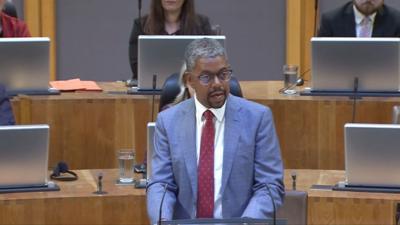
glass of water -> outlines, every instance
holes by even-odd
[[[122,149],[118,151],[118,155],[119,173],[119,182],[122,183],[133,183],[134,181],[134,173],[135,157],[135,153],[133,149]]]
[[[285,65],[283,66],[284,84],[284,90],[283,92],[288,95],[295,94],[297,93],[297,89],[298,71],[298,66],[296,65]]]

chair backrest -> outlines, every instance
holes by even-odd
[[[163,110],[165,106],[172,103],[180,92],[180,83],[179,81],[180,77],[178,73],[174,73],[167,78],[164,83],[161,94],[159,108],[159,113]],[[242,91],[239,82],[236,77],[232,77],[230,81],[230,93],[238,97],[243,97]]]
[[[166,105],[170,104],[174,101],[176,97],[180,92],[180,83],[179,81],[180,77],[178,73],[175,73],[171,75],[166,79],[162,88],[161,97],[160,95],[159,112],[161,112],[163,110]]]
[[[287,224],[290,225],[306,225],[307,223],[307,192],[299,191],[286,191],[284,202],[283,206],[277,211],[277,217],[280,218],[287,219]]]
[[[240,84],[237,78],[233,76],[230,80],[230,93],[235,96],[239,97],[243,97],[242,91],[240,85]]]
[[[10,1],[5,1],[2,11],[6,14],[12,17],[18,18],[17,11],[15,5]]]

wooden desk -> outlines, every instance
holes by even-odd
[[[80,224],[131,224],[140,225],[149,224],[147,217],[145,194],[143,189],[135,189],[131,186],[116,186],[115,181],[117,174],[117,170],[102,170],[104,177],[103,187],[109,193],[101,196],[93,194],[96,189],[96,177],[99,170],[83,170],[77,172],[80,180],[72,182],[57,182],[62,190],[58,192],[45,192],[0,194],[0,224],[30,224],[50,225],[63,224],[67,225]]]
[[[151,96],[135,96],[119,94],[112,95],[104,93],[64,93],[59,96],[26,96],[15,99],[13,105],[18,122],[23,124],[42,123],[50,124],[51,128],[50,155],[49,166],[55,165],[60,160],[66,160],[71,168],[78,169],[103,168],[116,168],[115,152],[120,148],[134,147],[137,152],[137,161],[141,162],[144,158],[146,146],[146,123],[151,120]],[[353,101],[345,97],[317,97],[287,96],[279,94],[278,89],[283,86],[281,81],[245,81],[241,83],[245,98],[255,101],[268,106],[272,109],[282,152],[285,168],[308,169],[344,169],[344,151],[343,128],[344,124],[351,121]],[[391,123],[392,106],[400,104],[400,98],[365,98],[357,101],[356,122],[385,123]],[[114,90],[126,90],[122,83],[104,83],[100,85],[107,91]],[[158,100],[156,100],[156,109],[158,109]]]
[[[148,224],[146,208],[145,191],[135,189],[130,186],[116,186],[114,182],[117,176],[117,169],[106,169],[101,171],[104,175],[104,189],[109,194],[101,196],[92,194],[96,189],[96,175],[101,170],[85,170],[77,171],[80,180],[73,182],[57,182],[62,189],[58,192],[17,193],[0,195],[0,224],[47,224],[51,225],[60,224],[135,224],[139,225]],[[338,192],[327,190],[313,190],[309,188],[314,184],[332,185],[344,179],[344,171],[302,170],[296,170],[298,190],[308,191],[308,225],[335,224],[395,224],[394,219],[397,205],[400,201],[400,195],[392,194],[348,192]],[[292,170],[285,170],[285,187],[291,187],[291,176]]]
[[[344,124],[352,121],[353,101],[347,97],[320,97],[298,96],[287,96],[279,94],[279,89],[284,85],[279,81],[270,81],[246,82],[241,83],[245,98],[255,101],[261,104],[269,106],[273,112],[276,128],[280,143],[285,168],[310,169],[344,169]],[[356,122],[361,123],[391,123],[393,105],[400,105],[400,98],[385,98],[364,98],[356,102]]]
[[[44,123],[50,125],[50,144],[49,167],[56,165],[58,161],[64,160],[69,164],[70,168],[77,169],[108,168],[117,168],[116,153],[118,149],[125,148],[133,148],[137,150],[137,158],[140,163],[144,158],[147,137],[146,130],[147,122],[151,120],[151,98],[146,96],[119,94],[110,94],[98,92],[83,92],[79,93],[63,93],[57,96],[21,96],[13,100],[13,107],[17,122],[20,124],[37,124]],[[100,84],[105,91],[127,91],[122,83]],[[158,109],[158,99],[155,108]]]
[[[332,170],[296,170],[297,178],[298,190],[308,191],[308,207],[307,211],[308,217],[308,224],[312,225],[331,224],[341,224],[345,225],[352,224],[395,224],[396,208],[400,201],[400,195],[396,194],[373,193],[359,192],[346,192],[326,190],[309,189],[313,184],[328,185],[333,185],[340,181],[344,181],[345,177],[344,171]],[[286,187],[291,187],[290,175],[293,170],[285,170],[285,183]]]

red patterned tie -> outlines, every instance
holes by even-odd
[[[203,117],[205,117],[206,121],[202,131],[201,139],[200,154],[200,158],[198,166],[198,190],[197,213],[197,218],[213,218],[214,202],[214,140],[215,132],[213,119],[214,117],[213,113],[208,110],[204,112]]]

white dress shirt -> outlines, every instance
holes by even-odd
[[[205,124],[205,118],[202,118],[203,114],[206,110],[210,110],[215,116],[214,123],[215,130],[214,149],[214,218],[222,218],[222,203],[221,186],[222,178],[223,160],[224,140],[225,116],[226,100],[222,107],[218,109],[211,108],[209,109],[203,106],[197,99],[196,94],[194,97],[195,101],[196,115],[196,145],[197,161],[197,165],[199,162],[200,150],[202,129]]]
[[[360,37],[361,30],[363,25],[361,24],[363,20],[366,16],[359,11],[356,7],[356,6],[353,5],[354,14],[355,16],[356,32],[356,36],[359,37]],[[369,28],[368,26],[370,36],[371,38],[373,31],[373,27],[376,15],[376,12],[366,17],[369,17],[370,23]]]

